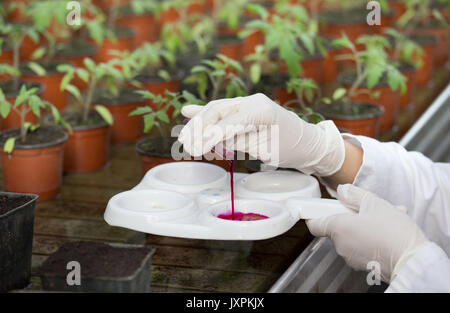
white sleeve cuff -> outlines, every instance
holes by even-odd
[[[450,292],[450,260],[444,251],[434,243],[430,242],[426,244],[414,254],[400,270],[395,278],[394,278],[386,292],[390,293],[397,292],[403,293],[408,292],[422,292],[426,293],[431,292]]]

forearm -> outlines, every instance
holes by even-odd
[[[345,184],[352,184],[354,181],[363,163],[363,150],[359,147],[347,141],[344,141],[345,149],[345,157],[344,162],[341,168],[338,172],[331,176],[323,178],[330,188],[335,190],[338,185]]]

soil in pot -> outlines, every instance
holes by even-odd
[[[141,15],[138,15],[133,12],[130,6],[124,6],[119,9],[119,16],[116,21],[117,25],[133,30],[134,36],[133,48],[137,48],[146,42],[152,42],[156,40],[157,34],[157,30],[155,24],[155,17],[150,13],[145,13]]]
[[[134,32],[132,29],[120,27],[116,27],[113,31],[116,37],[115,39],[105,38],[102,43],[98,48],[98,50],[95,56],[95,62],[107,62],[113,59],[118,58],[109,53],[114,50],[123,52],[129,50],[127,51],[131,51],[134,47]]]
[[[177,68],[185,75],[190,75],[190,69],[195,66],[200,64],[202,60],[214,60],[219,52],[219,48],[215,45],[210,45],[205,53],[200,53],[196,45],[194,44],[187,44],[187,51],[180,53],[177,57]]]
[[[345,130],[355,135],[360,135],[377,138],[379,131],[378,132],[380,116],[383,114],[384,109],[380,106],[369,103],[355,102],[351,102],[349,105],[351,109],[347,111],[342,103],[337,102],[329,105],[323,105],[318,110],[325,118],[333,120],[337,127]]]
[[[380,132],[382,133],[390,131],[394,125],[397,117],[400,91],[392,91],[389,86],[387,81],[387,77],[385,75],[380,81],[377,86],[371,89],[371,93],[379,93],[378,98],[372,98],[368,93],[361,93],[353,97],[351,100],[357,102],[371,103],[380,106],[384,108],[384,112],[380,119]],[[356,78],[356,74],[351,72],[349,73],[344,73],[339,76],[339,81],[341,85],[348,89],[350,89]],[[365,82],[356,90],[367,90],[366,82]]]
[[[110,136],[110,128],[98,113],[91,111],[87,123],[82,123],[82,112],[73,112],[64,114],[64,118],[72,127],[72,133],[68,133],[69,137],[64,149],[64,171],[72,173],[81,173],[97,171],[105,167],[108,161]]]
[[[47,64],[42,62],[41,66],[43,66],[47,73],[43,76],[39,76],[27,67],[22,68],[22,76],[21,78],[25,81],[27,81],[41,84],[44,88],[40,98],[46,100],[52,104],[59,110],[61,111],[65,109],[67,105],[67,91],[60,91],[60,85],[63,78],[64,74],[57,71],[57,66],[62,63],[52,62]]]
[[[3,92],[7,101],[8,101],[13,105],[19,92],[22,85],[25,84],[28,90],[29,89],[34,87],[39,88],[38,95],[41,95],[44,90],[43,86],[39,84],[29,82],[19,81],[17,88],[16,89],[12,81],[5,81],[0,83],[0,88]],[[15,110],[11,110],[9,114],[6,118],[2,119],[1,126],[2,130],[19,128],[21,124],[21,119],[19,114]],[[26,114],[25,121],[35,124],[38,122],[38,117],[31,111]],[[16,109],[21,110],[22,106],[23,105],[19,105]]]
[[[96,46],[86,41],[80,40],[76,40],[66,43],[62,48],[58,50],[55,56],[55,60],[63,62],[68,62],[77,67],[84,67],[84,60],[86,57],[93,58],[98,50]],[[78,87],[80,91],[84,91],[88,88],[87,84],[78,77],[74,77],[73,84]]]
[[[438,41],[437,37],[428,35],[412,34],[414,35],[410,35],[410,39],[411,39],[417,43],[422,47],[424,53],[421,57],[418,55],[414,55],[413,58],[416,59],[421,58],[422,66],[417,70],[416,77],[416,86],[423,87],[427,85],[431,80],[433,71],[434,61],[433,57],[434,55],[434,51],[437,47]]]
[[[129,116],[130,113],[139,107],[146,105],[146,100],[142,99],[142,97],[136,93],[134,89],[126,88],[125,89],[121,89],[119,95],[116,96],[106,92],[102,92],[95,95],[94,103],[106,106],[113,116],[114,119],[114,123],[111,127],[111,143],[115,145],[134,142],[142,136],[143,127],[142,118],[141,116]]]
[[[10,193],[1,192],[0,195],[0,287],[0,293],[9,291],[15,289],[20,289],[24,288],[29,284],[31,272],[32,251],[34,220],[34,209],[37,195]]]
[[[143,138],[136,143],[136,149],[141,159],[142,163],[143,173],[145,173],[150,169],[158,165],[172,162],[176,161],[172,157],[170,150],[172,146],[177,140],[177,138],[171,137],[167,138],[167,149],[164,149],[164,141],[163,137],[160,136],[156,137]]]
[[[40,127],[36,131],[27,133],[26,142],[16,139],[15,147],[11,155],[2,150],[2,162],[4,186],[6,191],[21,193],[30,193],[39,195],[39,201],[44,201],[54,198],[59,195],[61,187],[64,144],[68,138],[67,134],[58,127]],[[19,137],[20,129],[12,129],[0,133],[0,145],[3,146],[7,139],[13,137]]]
[[[146,246],[142,246],[118,244],[111,244],[96,242],[79,241],[65,243],[42,264],[38,271],[42,279],[44,290],[59,291],[94,292],[148,292],[150,287],[150,279],[151,257],[154,252],[153,248]],[[72,261],[77,261],[81,268],[81,285],[77,286],[68,286],[66,279],[68,273],[67,264]]]

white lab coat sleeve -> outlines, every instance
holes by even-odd
[[[389,293],[397,292],[402,293],[416,293],[439,292],[450,292],[450,260],[442,249],[434,243],[428,242],[414,254],[400,270],[396,276],[392,281],[386,292]]]
[[[400,205],[408,208],[408,213],[422,229],[429,239],[439,245],[450,256],[450,164],[435,163],[419,152],[409,152],[396,142],[382,143],[374,139],[362,136],[343,135],[344,139],[362,148],[364,153],[363,163],[353,183],[359,187],[372,192],[395,205]],[[331,195],[336,196],[336,191],[327,188]]]

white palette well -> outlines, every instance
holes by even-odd
[[[174,162],[157,166],[148,171],[140,183],[131,190],[120,193],[111,198],[104,215],[105,220],[109,225],[123,227],[151,234],[185,238],[223,240],[258,240],[272,238],[289,230],[298,220],[316,218],[337,214],[352,212],[335,200],[321,199],[319,185],[315,178],[295,172],[281,171],[264,172],[252,174],[235,173],[235,212],[262,214],[270,218],[254,221],[234,221],[221,219],[216,216],[231,211],[229,175],[225,170],[217,166],[202,162]]]

